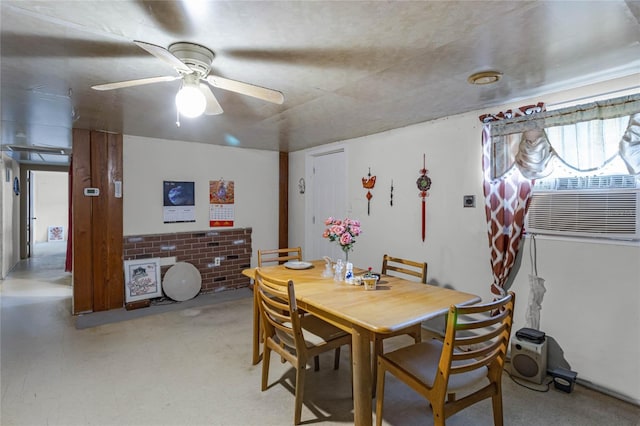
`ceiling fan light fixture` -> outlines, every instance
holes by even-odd
[[[206,108],[206,100],[205,96],[200,89],[198,85],[185,82],[177,94],[175,99],[176,105],[180,114],[186,117],[193,118],[197,117],[203,114]]]
[[[174,68],[179,76],[162,76],[122,81],[91,86],[95,90],[111,90],[177,80],[181,80],[182,85],[175,97],[177,119],[176,123],[179,127],[179,119],[180,115],[191,118],[197,117],[203,114],[210,115],[222,114],[223,110],[214,95],[210,86],[263,100],[280,105],[285,101],[282,92],[251,84],[216,76],[209,74],[215,54],[206,47],[194,43],[184,42],[172,43],[167,49],[163,47],[142,41],[134,40],[136,45]],[[79,118],[79,114],[73,114],[74,120]]]
[[[502,77],[502,73],[497,71],[484,71],[482,72],[478,72],[473,74],[469,76],[467,80],[470,84],[477,85],[483,85],[495,83],[499,81]]]

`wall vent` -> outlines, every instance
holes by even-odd
[[[576,190],[561,189],[549,190],[538,189],[532,193],[530,204],[525,224],[526,232],[536,234],[631,240],[640,240],[640,189]],[[630,178],[635,181],[634,177]]]
[[[626,175],[606,175],[602,176],[567,177],[551,178],[537,180],[534,186],[534,191],[553,191],[576,190],[621,189],[629,189],[640,188],[640,176]]]

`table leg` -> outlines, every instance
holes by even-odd
[[[354,326],[352,332],[352,339],[353,353],[352,357],[353,373],[354,424],[358,426],[370,426],[372,423],[372,397],[371,360],[370,333],[368,330]]]

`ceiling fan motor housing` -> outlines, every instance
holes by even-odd
[[[211,69],[211,65],[215,55],[211,50],[203,46],[194,43],[182,42],[178,42],[170,45],[168,49],[170,52],[184,63],[202,78],[208,75],[208,74]]]

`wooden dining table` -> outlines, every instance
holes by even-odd
[[[372,425],[372,389],[371,348],[370,343],[375,334],[388,334],[400,329],[414,325],[446,313],[452,304],[472,304],[481,300],[478,296],[471,294],[385,275],[380,276],[376,290],[365,290],[363,286],[337,282],[331,277],[321,277],[324,266],[324,260],[311,261],[311,267],[304,269],[290,269],[282,265],[269,266],[260,268],[262,275],[282,280],[293,280],[298,306],[308,312],[336,326],[352,335],[352,345],[354,420],[355,425]],[[254,318],[254,344],[259,330],[259,318]],[[244,275],[255,279],[255,267],[243,271]],[[254,297],[254,317],[257,310],[257,297]],[[356,268],[354,274],[363,274],[364,270]],[[254,347],[254,364],[256,360],[258,348]]]

